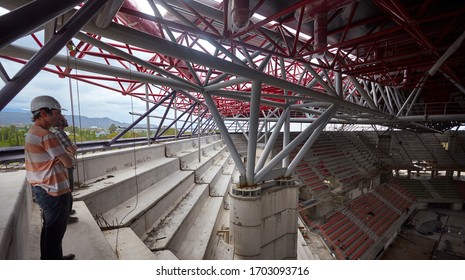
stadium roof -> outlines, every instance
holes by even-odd
[[[40,71],[49,71],[61,77],[71,77],[109,90],[109,100],[116,95],[132,96],[157,104],[175,107],[199,115],[200,105],[208,109],[206,116],[233,120],[239,118],[257,120],[277,118],[287,111],[294,122],[312,122],[332,106],[337,113],[332,115],[331,122],[373,124],[419,131],[445,131],[465,121],[465,45],[465,5],[464,1],[414,0],[315,0],[311,1],[241,0],[171,0],[137,1],[133,0],[57,1],[0,0],[0,6],[12,11],[0,17],[0,57],[27,65],[12,78],[0,67],[5,86],[0,91],[0,110]],[[17,40],[25,36],[33,36],[37,46],[20,45]]]

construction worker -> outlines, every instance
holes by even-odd
[[[62,107],[56,99],[50,96],[37,96],[31,102],[30,108],[32,115],[32,120],[34,123],[26,134],[25,145],[25,156],[26,174],[27,180],[32,187],[32,192],[42,212],[43,224],[41,232],[40,243],[41,259],[46,260],[55,259],[75,259],[73,254],[63,256],[62,241],[66,231],[71,199],[71,192],[68,179],[68,172],[67,168],[72,168],[73,164],[72,159],[58,139],[49,129],[53,126],[57,125],[62,116],[61,113]]]

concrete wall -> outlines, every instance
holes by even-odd
[[[20,260],[29,258],[29,247],[32,204],[32,193],[30,188],[25,179],[25,170],[11,172],[1,173],[2,187],[0,193],[0,259],[16,259]]]
[[[462,208],[463,204],[461,203],[452,203],[451,208],[453,210],[463,210]]]
[[[380,175],[375,175],[377,176],[372,177],[372,185],[370,186],[377,186],[381,184],[381,179]]]
[[[93,154],[87,154],[78,156],[77,161],[77,167],[74,174],[75,182],[82,182],[120,170],[130,168],[136,164],[139,165],[161,157],[165,157],[165,149],[164,145],[153,145],[149,146],[146,146],[131,148],[106,151]]]
[[[383,153],[386,155],[390,155],[391,149],[391,136],[389,135],[381,135],[379,136],[378,137],[378,142],[377,147],[378,151]]]

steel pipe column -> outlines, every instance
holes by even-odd
[[[333,105],[329,108],[318,118],[308,127],[302,132],[287,146],[282,149],[266,166],[256,173],[255,178],[256,183],[261,181],[268,174],[273,171],[274,166],[276,166],[285,156],[289,154],[301,143],[310,136],[311,133],[321,124],[325,122],[325,116],[332,115],[337,111],[338,105]]]
[[[236,148],[234,143],[230,135],[216,106],[214,101],[209,93],[203,93],[205,101],[213,118],[219,129],[224,139],[225,143],[228,148],[232,158],[240,174],[246,174],[246,169],[242,161],[239,153]]]
[[[250,118],[249,123],[250,123],[248,144],[247,155],[247,160],[246,181],[248,186],[254,185],[254,176],[256,157],[256,153],[258,133],[258,124],[260,104],[261,94],[261,85],[262,85],[260,81],[252,81],[252,91],[250,111]]]
[[[285,177],[291,176],[294,170],[300,162],[304,156],[305,156],[319,136],[321,132],[322,132],[326,125],[334,115],[336,113],[337,105],[333,105],[334,108],[329,109],[327,114],[321,116],[319,117],[324,119],[323,120],[321,124],[316,128],[308,139],[303,146],[299,151],[291,163],[288,167],[285,174]]]

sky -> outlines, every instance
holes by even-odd
[[[133,118],[138,119],[128,112],[143,113],[146,111],[146,103],[137,98],[133,98],[129,96],[123,96],[119,94],[100,87],[77,81],[72,79],[71,81],[67,78],[61,78],[54,74],[43,71],[41,71],[16,96],[5,108],[5,110],[16,110],[29,111],[30,103],[33,98],[40,95],[49,95],[55,97],[66,110],[65,115],[71,115],[74,111],[74,115],[78,115],[90,117],[108,117],[114,120],[122,122],[131,123]],[[13,77],[20,65],[0,59],[9,76]],[[0,86],[3,87],[4,82],[0,80]]]

